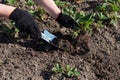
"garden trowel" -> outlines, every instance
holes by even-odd
[[[59,46],[59,41],[60,39],[53,34],[46,30],[45,29],[42,33],[41,31],[41,39],[49,44],[55,48],[59,49],[60,50],[65,50]]]

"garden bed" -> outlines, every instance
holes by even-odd
[[[119,24],[117,27],[111,26],[105,26],[99,30],[95,30],[91,35],[89,34],[80,34],[77,38],[73,39],[71,35],[72,30],[67,28],[61,27],[59,26],[57,22],[48,15],[49,16],[44,16],[45,19],[43,20],[38,17],[35,16],[35,19],[39,25],[41,30],[45,30],[45,29],[53,33],[64,41],[60,44],[62,45],[66,45],[65,49],[70,51],[69,52],[65,51],[58,50],[53,48],[48,51],[44,51],[43,49],[47,49],[51,47],[49,45],[44,43],[40,44],[37,43],[29,40],[20,42],[16,41],[15,39],[11,37],[1,29],[0,32],[0,80],[119,80],[120,78],[120,26]],[[76,66],[77,69],[80,73],[80,75],[76,77],[66,77],[65,75],[58,73],[54,73],[51,71],[52,67],[56,65],[58,63],[64,66],[68,65],[72,66]],[[86,0],[81,2],[77,2],[69,0],[65,0],[68,1],[76,7],[78,11],[82,10],[89,13],[90,12],[100,3],[100,1],[92,0]],[[10,27],[9,20],[1,17],[0,22],[0,27],[3,27],[3,24],[5,24],[4,26]],[[20,5],[21,8],[27,10],[32,8],[30,8],[22,5],[24,1],[20,0],[21,6]],[[16,39],[19,40],[21,39]]]

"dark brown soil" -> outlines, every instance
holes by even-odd
[[[57,36],[62,39],[61,46],[63,46],[67,51],[63,51],[53,48],[49,45],[45,43],[36,43],[36,41],[32,41],[28,40],[23,42],[16,42],[16,40],[11,39],[6,33],[2,31],[2,28],[0,31],[0,80],[120,80],[120,26],[116,27],[112,27],[106,26],[98,31],[94,31],[92,35],[85,34],[83,35],[79,35],[77,39],[72,39],[70,35],[71,30],[67,28],[62,27],[62,28],[50,17],[42,21],[37,18],[36,19],[39,25],[41,30],[47,29],[49,31],[53,33]],[[75,65],[80,72],[80,76],[71,78],[69,78],[63,75],[59,74],[53,74],[50,69],[58,63],[59,63],[63,66],[67,64],[73,66]],[[75,5],[78,9],[79,10],[84,10],[87,12],[91,11],[94,5],[95,6],[99,3],[94,0],[88,1],[90,0],[87,0],[82,3],[77,4],[71,1],[71,3]],[[9,27],[8,22],[10,21],[7,19],[0,18],[0,27],[3,27],[3,23],[4,24]],[[49,51],[44,51],[44,50],[48,50]]]

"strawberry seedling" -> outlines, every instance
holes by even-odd
[[[11,5],[13,5],[18,1],[16,0],[5,0],[5,2]]]
[[[75,66],[72,67],[69,65],[64,66],[66,67],[62,67],[61,64],[55,64],[57,65],[53,67],[52,70],[53,72],[63,74],[67,76],[68,77],[79,76],[80,74],[80,73]]]

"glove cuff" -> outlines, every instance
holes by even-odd
[[[56,20],[59,24],[61,24],[63,19],[62,20],[63,16],[62,11],[58,16]]]
[[[9,19],[11,19],[15,21],[19,20],[21,18],[25,15],[26,12],[18,8],[17,8],[10,14]]]
[[[74,20],[73,18],[68,15],[64,14],[61,12],[58,16],[56,20],[59,24],[67,28],[70,28],[75,29],[78,25]]]

